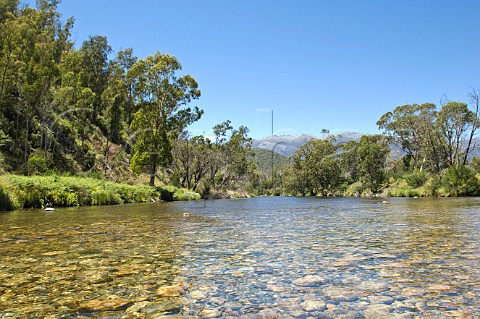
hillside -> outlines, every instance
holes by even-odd
[[[270,150],[266,150],[261,148],[255,148],[254,151],[255,156],[254,157],[254,161],[258,169],[267,176],[271,176],[272,162],[272,153]],[[280,167],[288,162],[288,157],[282,155],[274,152],[273,157],[273,163],[275,168]]]

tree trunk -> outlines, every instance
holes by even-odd
[[[150,186],[154,187],[155,185],[155,178],[157,171],[156,173],[157,161],[157,156],[155,155],[153,155],[151,166],[151,171],[149,185]]]

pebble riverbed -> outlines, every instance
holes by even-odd
[[[334,198],[277,198],[246,199],[57,209],[53,213],[36,210],[0,213],[0,318],[309,318],[480,318],[480,199],[389,199],[390,205],[382,205],[382,199]]]

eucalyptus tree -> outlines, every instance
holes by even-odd
[[[380,188],[385,179],[385,171],[387,159],[390,150],[389,143],[389,139],[380,135],[363,135],[355,147],[355,151],[357,155],[360,179],[365,187],[369,188],[376,193]]]
[[[442,137],[442,145],[446,153],[449,166],[453,165],[457,167],[461,165],[465,165],[470,151],[471,151],[471,138],[474,134],[478,124],[478,119],[476,114],[472,111],[468,109],[468,105],[466,103],[456,102],[447,102],[438,113],[437,118],[436,125]]]
[[[0,23],[2,23],[11,16],[11,15],[16,13],[18,9],[18,6],[20,2],[19,0],[3,0],[1,1],[0,2]]]
[[[243,125],[236,129],[231,125],[231,121],[227,120],[214,126],[213,130],[215,137],[215,141],[211,146],[209,151],[208,168],[208,180],[205,184],[207,191],[211,188],[215,190],[228,189],[239,185],[236,184],[244,183],[249,176],[253,173],[254,167],[252,159],[253,155],[252,146],[252,140],[248,135],[249,129]]]
[[[103,146],[104,165],[105,175],[107,169],[118,165],[118,161],[126,154],[122,151],[116,154],[111,154],[111,148],[113,144],[120,144],[124,142],[131,122],[133,118],[134,108],[133,88],[127,76],[129,70],[135,63],[138,59],[133,55],[133,51],[131,48],[119,51],[116,58],[109,63],[108,80],[107,85],[101,96],[102,108],[99,119],[106,141]],[[116,161],[117,165],[110,165],[112,160]],[[114,159],[111,155],[116,155]]]
[[[134,85],[131,79],[127,76],[130,69],[139,59],[133,53],[133,48],[127,48],[127,49],[119,51],[116,58],[113,62],[114,68],[120,70],[121,78],[123,80],[126,90],[126,95],[125,108],[123,114],[123,122],[124,120],[128,127],[133,120],[133,116],[135,112],[134,97]],[[119,72],[114,72],[117,74]]]
[[[480,95],[475,88],[472,88],[471,92],[469,93],[470,101],[473,106],[475,111],[472,111],[475,115],[471,124],[470,133],[468,137],[468,141],[466,145],[466,149],[463,162],[463,165],[466,165],[468,161],[468,155],[477,145],[473,142],[477,132],[480,127],[480,117],[479,119],[480,113]]]
[[[303,195],[314,195],[321,194],[326,195],[335,191],[339,185],[341,180],[341,172],[339,162],[337,158],[337,146],[333,144],[331,140],[327,139],[312,139],[300,147],[292,157],[292,163],[290,168],[286,172],[286,187],[288,191],[295,194],[299,193]]]
[[[154,185],[155,177],[159,167],[165,168],[169,166],[172,160],[172,144],[186,126],[200,119],[203,112],[196,107],[192,108],[188,107],[182,108],[193,100],[198,99],[201,93],[195,79],[189,75],[178,76],[177,74],[181,69],[181,63],[173,56],[156,52],[155,54],[139,60],[128,70],[128,77],[134,85],[135,100],[138,110],[134,115],[130,128],[134,145],[134,151],[131,161],[133,171],[138,172],[147,167],[150,174],[150,185]]]
[[[182,187],[196,191],[201,184],[205,181],[208,176],[210,166],[209,163],[214,158],[213,153],[213,145],[209,139],[202,136],[196,136],[189,138],[188,134],[183,134],[185,135],[175,142],[173,148],[173,156],[174,160],[172,164],[174,175],[177,176]]]
[[[437,147],[438,141],[438,136],[434,130],[434,124],[436,116],[436,108],[434,104],[428,103],[422,104],[409,104],[397,107],[392,111],[384,114],[376,124],[382,129],[387,136],[391,136],[394,143],[406,153],[405,161],[406,167],[422,169],[428,158],[433,158],[438,160],[438,151]],[[436,167],[440,164],[435,163]]]
[[[57,111],[58,115],[56,118],[56,129],[65,133],[67,129],[74,138],[80,138],[83,147],[87,133],[91,128],[92,124],[90,120],[93,110],[95,98],[95,93],[89,88],[84,85],[82,79],[86,71],[82,66],[83,52],[73,49],[63,51],[63,56],[59,68],[58,85],[52,90],[53,96],[53,104]],[[63,142],[61,146],[70,152],[73,152],[74,145],[69,145]]]
[[[224,160],[222,172],[215,181],[215,185],[218,190],[224,187],[228,188],[232,187],[241,180],[249,175],[253,170],[253,163],[251,159],[253,157],[252,144],[252,139],[248,137],[249,128],[241,126],[237,129],[232,129],[230,137],[220,148],[221,153]]]
[[[32,149],[41,147],[48,142],[45,136],[49,134],[46,129],[48,122],[51,118],[53,111],[50,104],[51,100],[51,89],[55,82],[62,53],[70,44],[68,40],[73,22],[70,18],[63,26],[60,20],[60,16],[56,9],[58,1],[37,0],[37,9],[28,7],[17,9],[15,13],[7,13],[5,20],[1,23],[2,35],[1,51],[0,55],[1,81],[0,93],[5,117],[14,125],[10,125],[11,134],[17,146],[13,155],[21,149],[21,158],[25,167]],[[35,135],[41,135],[40,139],[36,139]]]
[[[82,74],[82,86],[91,89],[94,94],[95,92],[93,106],[91,117],[92,122],[97,124],[99,114],[103,111],[102,104],[102,95],[105,89],[107,88],[109,79],[109,67],[108,54],[112,53],[112,49],[108,44],[107,37],[96,35],[98,36],[90,36],[89,39],[84,41],[80,49],[82,60],[82,68],[84,71]]]

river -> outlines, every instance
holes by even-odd
[[[34,210],[0,213],[0,318],[337,318],[480,318],[480,198],[434,199],[391,199],[390,204],[382,205],[382,199],[269,197],[261,198],[57,209],[52,212]]]

